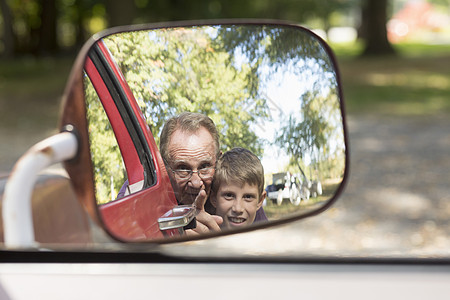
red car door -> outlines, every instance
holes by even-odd
[[[91,50],[86,60],[84,69],[92,84],[102,104],[104,110],[109,120],[122,156],[128,179],[124,184],[123,188],[127,189],[125,196],[99,206],[100,216],[107,229],[112,236],[120,240],[127,241],[157,238],[179,234],[178,230],[172,229],[161,231],[158,224],[158,219],[177,205],[167,172],[151,131],[122,73],[104,43],[99,41]]]

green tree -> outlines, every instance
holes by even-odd
[[[222,44],[226,51],[230,53],[242,52],[246,56],[252,71],[252,93],[257,95],[261,78],[269,76],[287,68],[292,69],[293,73],[305,78],[312,76],[319,76],[321,80],[316,82],[322,82],[326,85],[336,85],[336,79],[334,65],[330,59],[329,54],[319,40],[313,36],[309,31],[303,31],[296,28],[291,28],[272,26],[234,26],[231,31],[226,28],[220,30],[219,34],[222,38],[218,39],[218,43]],[[266,66],[270,66],[270,74],[262,74],[267,70]]]
[[[285,117],[286,123],[278,130],[279,134],[276,138],[276,143],[290,155],[292,165],[297,167],[303,174],[304,164],[303,159],[306,155],[311,159],[313,164],[317,164],[321,159],[329,156],[331,150],[327,146],[331,138],[343,139],[342,132],[339,137],[331,136],[332,126],[329,124],[341,124],[341,120],[329,120],[340,116],[340,108],[337,96],[337,85],[334,65],[321,42],[306,32],[300,33],[298,30],[265,26],[263,27],[237,27],[232,30],[223,29],[221,33],[225,47],[229,52],[239,51],[245,53],[250,63],[255,78],[261,78],[271,76],[290,68],[297,76],[301,82],[314,81],[314,85],[299,99],[300,115],[295,111]],[[257,86],[252,90],[257,95],[261,87]],[[271,66],[269,74],[264,74],[267,70],[267,66]]]
[[[123,25],[128,25],[133,23],[136,16],[136,8],[135,1],[125,1],[109,0],[105,0],[105,6],[107,15],[108,26],[111,27]]]
[[[280,130],[276,141],[290,156],[290,165],[297,166],[306,178],[306,174],[301,166],[306,166],[305,158],[310,159],[310,166],[313,166],[317,171],[321,171],[322,175],[333,176],[342,176],[343,170],[343,165],[336,162],[343,161],[344,154],[343,133],[339,102],[336,97],[337,91],[332,89],[325,96],[318,93],[306,93],[302,96],[301,105],[301,113],[296,116],[291,114]],[[325,164],[326,168],[321,167]]]
[[[38,54],[53,54],[59,51],[59,45],[57,35],[57,20],[58,20],[56,0],[39,0],[41,6],[39,18],[40,18],[40,26],[38,27],[39,37],[37,45],[37,50]]]
[[[251,96],[249,88],[250,69],[248,65],[244,64],[236,66],[230,58],[230,54],[213,45],[211,39],[215,32],[208,32],[200,28],[196,29],[179,28],[175,29],[147,32],[123,33],[106,38],[105,42],[115,58],[134,94],[151,128],[157,142],[160,131],[164,123],[169,117],[184,111],[190,111],[204,113],[213,119],[221,134],[222,138],[221,143],[224,150],[239,146],[249,148],[257,154],[262,154],[262,146],[256,135],[251,128],[252,124],[265,117],[265,102],[261,99],[256,99]]]
[[[366,56],[395,54],[394,48],[392,46],[389,42],[387,36],[387,30],[386,26],[387,22],[387,12],[389,1],[387,0],[361,0],[362,14],[362,26],[363,34],[362,36],[365,42],[365,47],[363,53]]]
[[[120,150],[111,125],[100,101],[87,75],[84,80],[87,117],[89,134],[91,145],[91,155],[94,169],[95,191],[98,204],[106,203],[116,198],[118,192],[127,178]]]
[[[346,12],[358,0],[280,0],[276,1],[270,0],[246,1],[238,0],[192,0],[188,1],[178,0],[165,1],[167,0],[140,0],[135,1],[138,8],[138,19],[145,22],[151,22],[173,20],[206,19],[221,18],[255,18],[287,20],[304,24],[317,19],[325,28],[330,24],[329,20],[331,15],[336,12]]]
[[[0,0],[0,8],[1,14],[3,21],[3,38],[4,48],[3,57],[10,58],[14,56],[16,45],[16,37],[15,32],[13,26],[13,16],[10,8],[6,0]]]

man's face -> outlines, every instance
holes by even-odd
[[[200,169],[211,168],[215,168],[216,158],[215,143],[210,133],[204,128],[200,128],[197,132],[193,133],[177,130],[171,135],[168,145],[168,151],[171,161],[167,162],[169,164],[168,173],[178,202],[182,204],[192,204],[197,196],[200,190],[204,189],[209,197],[212,181],[212,176],[215,170],[211,169],[211,176],[203,176],[196,172]],[[173,172],[176,170],[190,170],[194,172],[189,179],[182,179]]]
[[[221,184],[216,195],[212,195],[211,201],[216,208],[216,214],[223,218],[222,228],[242,228],[242,226],[247,226],[253,224],[257,211],[262,205],[265,194],[259,195],[257,186],[255,185],[244,184],[243,186],[233,182],[229,184]]]

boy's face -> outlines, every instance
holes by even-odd
[[[211,196],[212,203],[216,208],[216,214],[223,217],[223,221],[222,228],[240,228],[243,226],[247,226],[252,224],[256,216],[256,212],[262,205],[265,196],[265,192],[261,195],[259,195],[257,185],[250,185],[246,183],[244,186],[234,183],[229,184],[221,184],[216,194]]]

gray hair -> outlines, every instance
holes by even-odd
[[[220,154],[220,148],[219,135],[216,127],[212,119],[205,115],[200,113],[187,112],[183,112],[177,116],[170,118],[165,124],[161,132],[160,137],[160,152],[162,157],[166,162],[170,160],[168,146],[170,138],[175,131],[179,129],[185,132],[193,133],[197,132],[200,128],[204,127],[211,135],[214,141],[216,150],[216,160]]]

